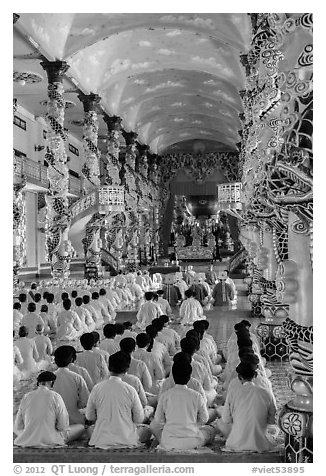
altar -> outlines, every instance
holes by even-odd
[[[176,247],[176,259],[179,261],[213,261],[213,249],[208,247],[191,245],[186,247]]]

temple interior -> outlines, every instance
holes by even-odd
[[[16,444],[14,433],[13,458],[17,463],[58,462],[108,462],[311,463],[313,459],[313,283],[313,154],[312,150],[313,76],[312,13],[13,13],[13,255],[14,349],[33,340],[35,328],[27,337],[20,332],[29,312],[43,319],[52,348],[43,367],[36,363],[32,370],[14,359],[14,421],[27,394],[36,390],[39,371],[55,372],[54,350],[63,345],[75,346],[77,357],[82,350],[79,339],[84,331],[75,326],[70,337],[53,330],[44,315],[51,306],[44,293],[54,293],[57,317],[62,310],[61,294],[67,292],[66,300],[96,294],[104,288],[107,296],[106,315],[95,327],[103,342],[103,328],[108,322],[131,323],[133,331],[146,332],[140,324],[145,294],[161,290],[171,307],[169,326],[183,339],[189,329],[181,310],[187,298],[179,283],[206,289],[205,300],[199,300],[202,315],[209,323],[208,331],[215,343],[222,373],[214,373],[216,398],[208,410],[217,410],[223,395],[223,373],[228,366],[227,349],[236,324],[245,319],[259,346],[259,351],[276,403],[273,451],[227,451],[222,434],[205,446],[186,451],[159,450],[152,435],[150,442],[136,447],[91,447],[85,433],[63,447]],[[36,312],[28,308],[35,301]],[[25,293],[26,302],[19,297]]]

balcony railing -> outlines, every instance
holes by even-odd
[[[80,214],[87,214],[87,212],[93,213],[97,212],[103,214],[115,212],[121,212],[125,210],[124,193],[124,186],[103,186],[98,189],[95,189],[73,204],[70,209],[72,220],[76,219]]]
[[[32,180],[34,184],[34,182],[39,182],[39,185],[47,189],[49,185],[49,182],[47,176],[47,167],[39,163],[25,157],[20,157],[16,156],[14,160],[14,172],[16,176],[24,175],[27,181]],[[81,195],[81,179],[71,176],[69,178],[69,192],[75,195]]]
[[[220,210],[225,210],[229,209],[242,210],[241,197],[242,182],[235,182],[233,183],[218,184],[218,202]]]

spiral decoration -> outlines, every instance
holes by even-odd
[[[119,132],[121,123],[121,119],[117,117],[112,118],[106,115],[105,114],[103,118],[107,125],[108,129],[107,151],[105,159],[106,160],[105,167],[105,176],[104,183],[107,185],[121,185],[120,174],[119,176],[120,170],[119,154],[120,150],[120,136]]]
[[[26,260],[26,220],[25,197],[24,188],[26,184],[26,180],[23,176],[19,183],[13,185],[13,283],[15,288],[18,283],[18,270],[25,264]]]
[[[48,163],[47,171],[47,175],[49,182],[49,189],[46,198],[46,203],[47,207],[46,212],[45,228],[46,236],[46,248],[49,261],[51,265],[51,272],[53,277],[68,278],[72,250],[68,235],[70,224],[70,220],[68,196],[69,178],[67,162],[67,155],[65,149],[65,142],[67,139],[67,133],[64,128],[64,122],[65,106],[63,82],[63,75],[67,70],[69,66],[64,62],[59,61],[51,62],[45,61],[40,63],[48,76],[48,90],[47,111],[45,116],[45,120],[48,128],[47,135],[48,144],[45,157]]]

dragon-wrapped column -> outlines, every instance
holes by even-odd
[[[48,90],[47,111],[45,118],[47,125],[47,146],[45,158],[48,164],[47,171],[47,175],[49,182],[49,188],[46,197],[46,246],[48,258],[51,266],[52,277],[65,278],[69,276],[69,272],[72,251],[71,244],[68,238],[68,234],[70,226],[70,218],[68,197],[69,177],[67,162],[67,155],[65,149],[65,142],[67,139],[67,134],[63,126],[64,122],[65,106],[63,80],[63,76],[69,67],[67,63],[62,61],[44,61],[40,64],[47,73],[48,81]]]

